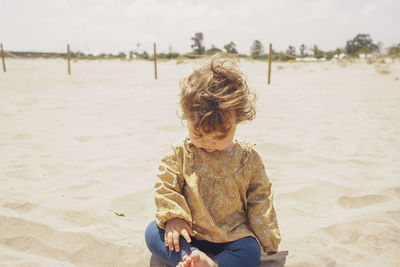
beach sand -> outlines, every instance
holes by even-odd
[[[176,115],[179,90],[178,81],[191,72],[193,63],[162,62],[158,64],[159,80],[153,80],[153,63],[142,61],[72,61],[72,75],[68,77],[66,60],[37,60],[7,59],[7,73],[0,74],[0,266],[148,266],[150,255],[144,243],[144,228],[154,218],[153,185],[158,163],[171,144],[185,136],[186,132]],[[273,63],[272,84],[266,85],[267,63],[240,61],[241,68],[247,77],[249,86],[258,94],[257,118],[238,127],[237,137],[252,141],[264,159],[275,193],[275,205],[282,236],[281,250],[289,251],[285,266],[400,266],[400,63],[389,64],[343,63]]]

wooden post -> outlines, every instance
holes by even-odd
[[[6,72],[5,58],[4,55],[3,45],[1,44],[0,43],[1,47],[1,53],[2,59],[3,71]]]
[[[71,75],[71,71],[70,60],[70,46],[68,43],[67,48],[67,54],[68,68],[68,74]]]
[[[154,53],[153,57],[154,63],[154,74],[156,80],[157,78],[157,60],[156,47],[156,43],[154,43]]]
[[[269,64],[268,71],[268,84],[270,84],[271,72],[271,67],[272,51],[272,45],[271,42],[269,48],[268,63]]]

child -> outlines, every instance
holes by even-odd
[[[258,266],[260,261],[260,245],[267,254],[277,252],[280,239],[280,234],[272,201],[271,183],[266,175],[262,159],[249,143],[234,139],[236,128],[238,123],[255,118],[254,98],[235,62],[217,55],[213,57],[203,66],[194,70],[192,74],[181,82],[180,104],[182,111],[182,119],[187,120],[189,137],[173,146],[161,162],[155,186],[156,220],[148,225],[145,235],[147,246],[153,254],[169,265],[185,267],[190,266]],[[209,254],[215,255],[212,259]]]

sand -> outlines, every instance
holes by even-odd
[[[192,63],[177,64],[173,61],[159,63],[159,80],[154,80],[152,62],[82,61],[72,63],[72,75],[68,77],[66,61],[60,60],[33,60],[7,59],[7,73],[0,73],[0,266],[148,266],[150,255],[145,246],[143,234],[147,223],[153,220],[155,208],[152,197],[152,189],[158,162],[173,142],[185,136],[186,132],[176,114],[179,90],[178,81],[191,71]],[[240,65],[251,88],[258,93],[258,111],[256,120],[239,126],[237,137],[253,141],[264,160],[275,191],[275,205],[283,239],[279,250],[289,251],[285,266],[399,266],[400,254],[400,63],[387,64],[345,63],[273,63],[272,84],[267,87],[267,67],[266,63],[241,61]]]

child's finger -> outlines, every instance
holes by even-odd
[[[175,231],[174,230],[173,237],[173,242],[175,249],[176,252],[180,251],[179,250],[179,233]]]
[[[184,229],[186,229],[190,236],[195,236],[195,235],[192,230],[190,226],[189,225]]]
[[[184,228],[181,232],[181,233],[185,240],[189,243],[191,242],[191,239],[189,235],[187,230],[185,229]]]
[[[167,236],[168,244],[170,251],[172,251],[174,247],[173,246],[173,241],[172,243],[173,239],[173,235],[172,232],[169,232]]]

